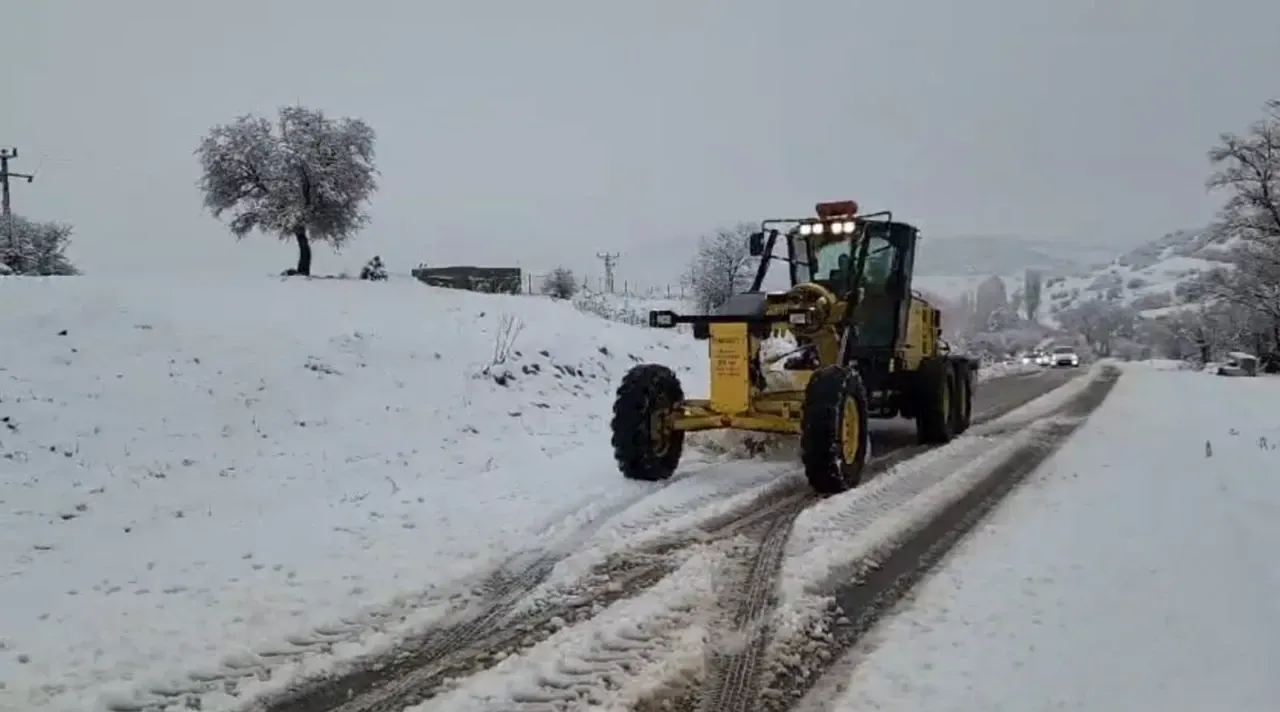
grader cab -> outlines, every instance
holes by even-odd
[[[939,310],[910,288],[918,230],[910,224],[894,221],[890,212],[860,214],[854,200],[817,204],[816,217],[765,220],[749,240],[750,253],[761,260],[750,289],[729,299],[715,314],[683,315],[668,311],[650,312],[650,326],[661,329],[690,323],[696,338],[709,341],[710,389],[707,399],[688,399],[675,372],[660,363],[633,366],[619,386],[614,407],[612,444],[621,473],[627,478],[657,482],[671,476],[680,461],[686,432],[721,429],[798,435],[804,473],[814,490],[830,495],[859,485],[868,455],[868,418],[914,418],[921,443],[943,444],[969,426],[977,362],[951,353],[943,338]],[[768,293],[762,289],[775,262],[786,264],[790,289]],[[761,343],[781,335],[793,344],[787,353],[762,357]],[[771,386],[765,373],[779,367],[787,373],[786,386]]]

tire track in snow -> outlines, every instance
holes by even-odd
[[[711,673],[699,706],[700,712],[713,712],[746,708],[755,693],[753,682],[757,679],[757,667],[764,650],[765,637],[761,632],[774,595],[774,586],[792,524],[810,502],[801,501],[772,518],[763,528],[742,582],[731,588],[728,602],[733,604],[732,624],[733,629],[713,643],[710,664]]]
[[[496,662],[486,653],[498,649],[510,654],[535,645],[562,627],[583,621],[620,600],[636,596],[654,585],[679,563],[679,555],[693,543],[726,539],[754,521],[770,518],[778,509],[813,500],[805,488],[787,496],[765,504],[756,501],[722,516],[704,528],[677,539],[663,540],[652,546],[614,553],[581,579],[556,592],[554,598],[520,609],[530,593],[544,582],[568,550],[590,538],[608,519],[644,498],[628,499],[605,508],[588,526],[576,531],[552,549],[534,549],[515,553],[475,587],[481,596],[450,615],[456,621],[435,627],[413,637],[388,656],[362,664],[340,676],[308,681],[295,689],[259,701],[248,708],[273,712],[378,712],[398,710],[429,697],[451,678],[473,673]]]
[[[736,587],[730,587],[725,605],[733,606],[733,630],[710,645],[707,652],[709,671],[697,689],[687,689],[683,694],[666,691],[658,706],[663,710],[710,712],[754,712],[763,708],[775,712],[786,707],[767,707],[779,701],[777,689],[763,686],[766,670],[761,669],[772,633],[771,608],[787,542],[797,518],[810,506],[822,500],[816,497],[791,510],[777,510],[766,523],[750,567]],[[837,518],[840,530],[846,534],[865,530],[938,482],[939,468],[980,458],[993,447],[987,437],[960,441],[946,449],[926,447],[904,447],[885,457],[879,458],[862,487],[843,496],[851,504]],[[1064,384],[1059,380],[1053,387],[1019,395],[987,408],[974,425],[985,424]],[[873,476],[910,461],[911,469],[889,480]],[[1079,396],[1057,411],[1068,410]]]
[[[697,473],[696,469],[679,475],[659,487],[620,498],[597,511],[580,527],[550,546],[517,551],[470,588],[478,594],[478,599],[468,600],[445,616],[445,620],[406,640],[390,653],[369,661],[358,661],[341,675],[307,680],[294,688],[256,702],[247,709],[277,712],[323,712],[343,708],[367,693],[390,699],[397,696],[413,697],[413,688],[431,687],[431,679],[410,681],[413,671],[435,670],[462,652],[480,648],[488,644],[513,646],[522,638],[537,638],[539,629],[579,612],[588,603],[607,604],[620,597],[607,594],[644,590],[661,578],[666,562],[611,558],[596,570],[581,590],[567,592],[562,606],[555,610],[542,609],[513,615],[526,595],[546,581],[556,566],[569,553],[589,539],[617,515],[670,486]],[[406,679],[405,685],[384,685],[395,688],[378,693],[386,680]],[[295,641],[299,643],[333,645],[333,637],[315,641]],[[560,516],[567,519],[584,508],[578,505]],[[506,627],[510,635],[494,637],[496,627]],[[605,591],[590,591],[602,578]],[[377,700],[369,700],[370,709],[376,709]]]
[[[833,595],[830,603],[818,617],[771,646],[771,668],[758,685],[764,690],[753,705],[724,712],[810,712],[827,707],[819,700],[806,697],[829,668],[833,674],[848,675],[852,662],[840,659],[975,527],[979,522],[1075,432],[1108,395],[1121,375],[1117,369],[1108,368],[1037,426],[1041,432],[1028,434],[975,484],[918,527],[891,541],[883,541],[872,553],[848,564],[823,587]]]
[[[544,582],[567,552],[587,541],[616,516],[666,487],[621,498],[603,508],[554,547],[517,552],[479,584],[480,598],[451,613],[449,622],[412,637],[390,654],[358,664],[341,676],[308,681],[285,693],[262,699],[248,709],[275,712],[391,712],[429,697],[452,677],[471,674],[496,662],[489,651],[519,652],[540,642],[560,628],[590,618],[605,607],[648,590],[677,565],[680,554],[692,545],[757,532],[758,548],[738,588],[724,602],[737,601],[735,619],[747,628],[762,618],[774,586],[784,546],[795,518],[818,499],[799,478],[780,486],[762,485],[757,495],[690,528],[614,554],[554,599],[518,611],[528,594]],[[988,380],[983,388],[993,399],[974,423],[992,419],[1061,384],[1024,378]],[[868,464],[868,479],[930,449],[913,444],[909,434],[888,433],[887,450]],[[726,496],[720,490],[735,491],[730,485],[694,499],[698,502],[659,508],[640,523],[669,522]],[[721,656],[727,681],[756,678],[757,654]],[[762,625],[749,634],[751,651],[763,646]],[[720,692],[736,700],[742,696],[735,692]],[[998,396],[1004,386],[1010,392]]]
[[[727,517],[720,527],[703,530],[702,536],[650,549],[617,553],[581,581],[545,603],[517,612],[517,606],[558,561],[555,557],[539,558],[518,574],[493,583],[492,593],[480,614],[461,623],[430,632],[409,655],[293,693],[289,697],[253,707],[274,712],[395,712],[433,697],[453,680],[487,669],[503,657],[531,648],[561,629],[588,620],[607,607],[645,592],[678,566],[686,549],[695,543],[707,544],[734,536],[753,523],[777,533],[773,568],[780,560],[788,523],[815,499],[807,491],[778,501],[758,512],[737,513],[751,515],[744,525],[743,516]]]

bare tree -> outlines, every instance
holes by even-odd
[[[1280,99],[1266,102],[1263,118],[1251,125],[1243,135],[1224,133],[1209,154],[1209,159],[1215,170],[1207,182],[1209,189],[1223,192],[1228,196],[1213,230],[1222,238],[1236,238],[1228,256],[1232,269],[1209,273],[1206,280],[1214,296],[1252,312],[1266,320],[1272,347],[1280,350]]]
[[[542,293],[556,299],[568,299],[574,296],[578,290],[578,284],[576,278],[571,269],[561,266],[546,275],[542,284]]]
[[[205,206],[217,218],[231,212],[230,231],[239,239],[255,230],[297,243],[298,265],[288,273],[310,275],[313,241],[324,241],[338,250],[370,221],[365,207],[377,187],[374,160],[375,132],[359,118],[328,119],[321,111],[298,107],[282,107],[275,124],[263,117],[244,115],[228,125],[215,126],[196,151],[202,167],[201,187]]]
[[[748,237],[756,228],[748,223],[741,223],[731,228],[719,228],[712,234],[700,238],[697,252],[684,279],[700,311],[710,313],[718,309],[733,295],[744,291],[750,287],[757,260],[750,256]]]
[[[14,275],[61,276],[78,275],[79,271],[72,263],[65,253],[70,244],[73,227],[64,223],[35,221],[13,214],[13,246],[4,245],[0,252],[0,260]]]

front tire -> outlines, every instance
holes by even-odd
[[[673,420],[679,406],[684,400],[683,390],[677,375],[668,367],[657,364],[642,364],[632,367],[624,377],[616,393],[612,423],[612,444],[619,469],[625,478],[643,481],[662,481],[671,477],[678,465],[682,454],[685,433],[673,428]]]
[[[801,457],[805,474],[812,488],[820,494],[827,495],[843,492],[860,484],[868,454],[868,408],[865,388],[858,373],[854,369],[837,366],[826,366],[815,371],[807,384],[801,418],[800,437]]]

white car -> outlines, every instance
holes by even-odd
[[[1051,357],[1051,362],[1053,367],[1078,367],[1080,364],[1080,359],[1074,348],[1067,346],[1061,346],[1053,349]]]

